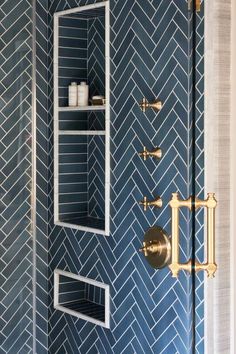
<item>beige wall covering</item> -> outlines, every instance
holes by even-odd
[[[233,160],[231,155],[230,136],[232,129],[231,98],[232,90],[231,79],[232,75],[231,64],[231,56],[232,52],[231,39],[231,18],[232,11],[231,6],[231,0],[225,0],[222,4],[222,0],[206,0],[205,3],[205,192],[215,192],[218,202],[216,222],[216,250],[217,262],[219,267],[216,277],[213,281],[206,279],[205,284],[205,292],[206,296],[205,309],[205,353],[210,354],[224,354],[234,353],[233,343],[233,302],[231,296],[233,293],[232,271],[234,267],[232,263],[233,236],[233,206],[231,202],[232,182],[230,173]]]
[[[231,334],[231,354],[234,354],[236,351],[236,325],[235,327],[236,319],[236,306],[235,308],[236,300],[236,238],[236,176],[236,114],[236,52],[236,0],[232,1],[231,30],[231,46],[232,50],[231,57],[231,192],[232,195],[231,200],[231,241],[232,245],[231,250],[231,280],[232,284],[231,289],[231,306],[233,310],[231,313],[231,327],[232,325]]]

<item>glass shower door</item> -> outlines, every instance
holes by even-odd
[[[234,2],[229,1],[225,2],[205,0],[194,14],[194,47],[195,98],[194,103],[195,110],[194,139],[194,182],[195,194],[202,199],[207,198],[208,192],[215,193],[216,203],[211,205],[214,211],[209,209],[209,205],[205,207],[205,216],[203,210],[199,209],[195,210],[194,239],[194,246],[195,262],[206,263],[205,271],[195,272],[194,281],[195,303],[195,353],[213,354],[234,353],[234,339],[235,335],[234,322],[234,291],[235,267],[234,263],[235,253],[235,232],[234,228],[235,206],[234,188],[233,167],[235,159],[233,145],[235,130],[234,119],[231,110],[231,105],[234,106],[232,91],[235,81],[235,77],[232,73],[234,67],[232,59],[232,43],[234,43],[232,28]],[[210,279],[210,277],[214,272],[214,279]]]
[[[161,299],[157,304],[156,314],[161,316],[162,312],[158,305],[163,302],[163,309],[167,301],[164,296],[171,298],[171,291],[175,292],[174,303],[168,305],[172,308],[181,324],[176,327],[176,337],[162,353],[171,353],[175,350],[179,353],[212,353],[217,351],[208,351],[214,346],[205,343],[210,341],[210,326],[205,317],[209,307],[212,290],[218,282],[214,277],[217,273],[217,263],[215,255],[216,239],[215,231],[217,227],[216,218],[218,205],[222,198],[212,184],[208,183],[209,175],[213,177],[215,171],[211,170],[211,162],[209,152],[216,145],[210,144],[212,131],[206,121],[209,116],[209,98],[208,102],[208,111],[204,110],[206,106],[205,74],[204,55],[206,39],[204,25],[204,2],[195,1],[176,1],[176,6],[180,11],[175,17],[173,29],[174,36],[171,32],[170,25],[166,27],[166,31],[160,35],[160,43],[164,36],[167,43],[171,43],[168,35],[175,40],[176,48],[171,51],[171,55],[166,61],[162,70],[169,69],[170,57],[175,63],[169,77],[174,73],[172,81],[177,80],[173,90],[176,100],[172,102],[171,111],[174,115],[168,113],[169,97],[165,97],[165,89],[160,90],[160,97],[164,102],[163,106],[158,115],[157,133],[155,139],[160,142],[165,152],[158,164],[157,170],[159,173],[157,185],[157,190],[163,201],[164,210],[159,215],[157,219],[151,221],[152,225],[157,225],[166,231],[165,235],[171,235],[171,245],[166,242],[158,229],[151,228],[146,232],[142,251],[151,265],[157,268],[168,266],[167,270],[163,270],[152,276],[160,284],[163,280],[163,275],[168,285],[168,291],[164,294],[162,288],[158,286],[156,291]],[[173,152],[159,134],[165,129],[163,136],[167,136],[170,129],[173,129],[171,145]],[[170,312],[166,308],[165,323],[169,329],[165,332],[171,335]],[[156,254],[163,256],[163,248],[167,257],[162,265],[157,264]],[[151,200],[143,199],[142,203],[146,210],[153,205]],[[151,156],[150,151],[143,150],[141,157]],[[165,171],[171,176],[173,165],[175,170],[170,183]],[[212,71],[208,76],[208,81],[213,81]],[[162,352],[163,348],[157,345],[156,352]],[[163,87],[163,83],[157,81],[157,87]],[[168,182],[163,182],[164,175]],[[167,261],[169,251],[171,256]],[[161,335],[162,331],[156,334]],[[169,214],[170,218],[165,217]]]
[[[140,190],[143,194],[137,196],[141,202],[145,214],[144,241],[142,252],[151,266],[157,269],[164,268],[157,271],[146,268],[155,287],[151,295],[155,308],[152,314],[155,323],[152,329],[152,334],[156,339],[152,349],[154,353],[176,353],[185,354],[194,353],[198,342],[204,341],[201,332],[198,338],[195,331],[196,319],[195,307],[204,300],[201,294],[195,292],[197,286],[193,266],[195,259],[195,247],[194,239],[197,227],[195,220],[194,199],[195,195],[202,198],[203,184],[200,193],[196,189],[195,183],[196,173],[195,165],[200,161],[201,157],[195,146],[196,134],[195,125],[196,119],[196,76],[195,67],[201,68],[200,57],[196,56],[195,39],[195,11],[194,4],[184,0],[171,2],[167,0],[161,2],[153,19],[156,25],[155,34],[155,49],[152,53],[152,58],[156,58],[154,67],[151,71],[156,81],[153,86],[151,75],[144,77],[148,85],[152,88],[151,92],[146,88],[142,89],[142,95],[151,103],[158,98],[163,104],[160,110],[155,112],[155,106],[148,107],[140,114],[137,110],[136,114],[147,134],[141,134],[139,130],[136,135],[141,138],[137,145],[141,149],[143,144],[146,148],[140,151],[142,159],[137,161],[137,170],[142,172],[142,177],[144,184]],[[143,36],[142,44],[148,48],[152,46],[143,34],[138,26],[133,31]],[[156,159],[152,148],[157,146],[162,150],[162,156]],[[151,58],[142,56],[146,65],[150,65]],[[135,99],[140,100],[140,92],[137,90]],[[201,175],[197,183],[202,184]],[[162,206],[159,198],[153,199],[159,195],[162,201]],[[139,74],[143,75],[141,65]],[[164,238],[168,236],[171,244]],[[146,348],[146,352],[151,353],[150,349]],[[148,313],[144,318],[149,319]]]

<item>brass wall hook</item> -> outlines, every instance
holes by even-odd
[[[162,157],[162,150],[158,147],[154,148],[152,151],[148,151],[146,147],[144,145],[144,147],[143,151],[139,153],[139,156],[143,157],[144,161],[146,161],[149,156],[151,157],[155,157],[157,159],[161,159]]]
[[[156,111],[160,111],[162,107],[162,102],[159,100],[158,99],[154,101],[149,103],[147,99],[145,98],[143,98],[139,105],[142,111],[145,113],[148,108],[152,108]]]
[[[140,201],[139,204],[144,206],[144,211],[147,211],[147,208],[151,206],[158,208],[161,208],[163,204],[161,197],[157,197],[153,200],[152,201],[148,201],[146,196],[145,195],[143,201]]]

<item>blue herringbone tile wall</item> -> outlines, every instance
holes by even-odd
[[[192,326],[191,279],[182,273],[179,280],[174,280],[167,269],[155,271],[149,267],[144,258],[138,251],[147,228],[152,225],[160,225],[170,234],[170,211],[167,205],[172,192],[179,191],[184,199],[190,192],[189,180],[191,164],[189,150],[191,146],[189,106],[189,58],[190,51],[187,0],[111,0],[111,196],[111,233],[110,238],[53,226],[53,78],[52,59],[53,47],[52,16],[55,11],[95,2],[91,0],[36,0],[36,72],[37,154],[36,233],[34,253],[30,230],[31,210],[30,206],[31,184],[31,117],[32,53],[32,3],[27,0],[16,2],[5,0],[0,5],[1,24],[0,57],[1,174],[2,180],[1,186],[0,297],[0,353],[33,353],[33,333],[37,353],[66,354],[117,354],[190,353]],[[53,310],[53,272],[56,267],[102,281],[111,285],[111,330],[105,329]],[[199,14],[197,30],[198,42],[197,51],[198,93],[196,118],[198,131],[197,150],[198,169],[196,173],[199,193],[203,193],[203,15]],[[197,352],[203,354],[203,280],[200,276],[197,281],[197,328],[196,332]],[[189,213],[181,212],[181,259],[189,258],[191,250],[188,242],[191,235],[188,225],[190,218]],[[163,110],[158,114],[150,111],[143,115],[137,104],[144,95],[150,100],[159,96],[164,103]],[[160,210],[150,210],[145,214],[137,203],[146,194],[150,199],[158,194],[162,196],[165,206]],[[149,148],[158,145],[163,149],[164,155],[162,161],[149,160],[145,162],[137,155],[144,144]],[[202,221],[199,213],[197,246],[198,256],[202,257]],[[91,143],[92,152],[103,146],[101,142]],[[33,290],[35,294],[35,315],[33,315]],[[35,290],[32,284],[33,272],[36,278]]]
[[[88,212],[88,183],[87,160],[88,159],[87,144],[88,136],[61,136],[59,139],[59,178],[60,184],[59,189],[60,193],[59,202],[59,210],[60,220],[70,219],[87,216]]]
[[[0,36],[1,48],[0,57],[1,143],[1,236],[0,305],[1,309],[0,332],[0,353],[33,353],[33,346],[40,354],[47,353],[48,325],[48,284],[47,277],[48,263],[47,259],[48,191],[48,178],[47,174],[49,162],[48,157],[48,114],[47,110],[48,100],[47,90],[48,70],[47,21],[48,5],[47,0],[30,1],[26,0],[20,2],[7,0],[0,3]],[[37,116],[37,129],[35,133],[37,137],[37,159],[36,168],[37,188],[36,193],[32,193],[32,162],[31,149],[34,142],[33,125],[33,109],[35,105]],[[33,55],[33,23],[35,19],[36,36],[35,57]],[[32,234],[33,215],[36,210],[36,234]],[[34,77],[34,67],[35,59],[37,64],[37,73]],[[32,200],[36,203],[31,210]],[[37,198],[30,198],[36,194]]]
[[[33,333],[33,285],[32,281],[33,269],[33,239],[31,231],[31,186],[32,182],[31,173],[32,168],[31,145],[32,86],[32,5],[30,1],[13,2],[9,0],[0,2],[0,119],[1,123],[0,144],[1,149],[0,166],[1,185],[0,190],[1,205],[0,214],[0,296],[0,353],[32,353]]]
[[[68,106],[68,88],[69,84],[73,81],[77,82],[78,84],[82,81],[87,81],[87,46],[88,42],[87,33],[87,28],[88,24],[86,19],[66,18],[61,17],[59,21],[59,90],[59,106]]]
[[[145,232],[150,225],[160,225],[170,234],[170,211],[167,204],[173,191],[179,191],[183,199],[190,194],[189,176],[191,164],[189,153],[191,122],[189,116],[189,63],[190,51],[187,0],[175,1],[111,0],[111,179],[111,235],[107,238],[88,233],[76,232],[72,229],[55,227],[51,218],[49,242],[50,274],[50,326],[49,347],[50,353],[97,353],[101,354],[140,353],[171,353],[188,354],[191,350],[192,305],[191,300],[191,280],[185,273],[180,274],[179,280],[174,280],[167,269],[154,272],[138,252]],[[96,279],[111,285],[111,329],[107,330],[54,310],[52,305],[53,297],[53,272],[56,267]],[[190,217],[187,212],[181,211],[181,256],[183,260],[190,257],[191,250],[189,239],[191,235],[188,223]],[[93,1],[50,1],[49,33],[52,45],[52,15],[56,11],[93,2]],[[144,96],[150,100],[159,96],[165,104],[159,115],[151,111],[144,114],[139,109],[138,103]],[[144,163],[138,155],[144,144],[149,148],[158,145],[162,147],[165,156],[159,163],[150,159]],[[145,214],[137,203],[145,195],[151,198],[159,194],[163,197],[164,205],[162,210],[150,210]],[[52,61],[52,47],[50,53]]]
[[[91,97],[95,95],[101,95],[105,96],[105,16],[100,16],[97,18],[88,20],[88,64],[87,62],[88,70],[88,80],[90,91],[90,95]]]
[[[89,136],[88,141],[88,172],[89,210],[89,216],[98,218],[105,220],[105,136]],[[90,96],[97,95],[105,96],[105,17],[100,15],[97,19],[89,19],[88,24],[88,81],[90,89]],[[92,112],[88,114],[89,129],[100,127],[102,131],[105,127],[105,117],[104,112]]]

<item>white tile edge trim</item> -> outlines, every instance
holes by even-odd
[[[58,86],[59,66],[58,62],[59,48],[59,17],[54,15],[54,24],[53,41],[54,45],[53,52],[53,67],[54,97],[54,113],[53,117],[54,123],[54,222],[55,224],[59,217],[59,183],[58,179],[59,173],[59,144],[59,122],[58,101],[59,97],[58,96]]]
[[[78,131],[70,130],[72,131],[68,130],[61,130],[57,133],[60,135],[71,135],[82,136],[84,135],[89,136],[102,135],[102,136],[106,135],[105,131],[90,131],[92,130],[88,131],[89,130],[85,131]]]
[[[105,5],[105,73],[106,71],[105,80],[106,80],[105,84],[106,88],[105,87],[106,106],[105,115],[106,113],[105,120],[105,133],[106,131],[105,140],[105,235],[109,237],[110,231],[110,5],[108,0],[104,3]]]
[[[106,106],[98,106],[93,105],[95,106],[90,106],[78,107],[80,106],[72,107],[68,106],[64,107],[58,107],[58,111],[61,112],[65,112],[76,111],[74,112],[81,111],[90,111],[88,112],[97,111],[104,111],[106,108]],[[57,61],[54,62],[57,63]]]
[[[107,284],[85,277],[72,273],[58,269],[54,269],[54,308],[61,311],[69,314],[78,318],[82,319],[109,329],[110,327],[110,286]],[[105,321],[100,321],[93,318],[80,313],[76,311],[71,310],[63,306],[59,303],[59,278],[60,276],[64,276],[98,287],[103,288],[105,291]]]
[[[107,1],[100,2],[93,4],[81,6],[66,10],[60,11],[55,13],[54,16],[59,17],[57,16],[62,16],[71,14],[75,13],[94,9],[103,7],[107,5],[108,1],[109,0],[105,0]]]
[[[65,227],[73,229],[82,231],[87,232],[93,233],[101,235],[108,236],[105,230],[95,228],[79,225],[74,224],[64,221],[66,222],[59,221],[55,221],[55,225],[63,227]]]

